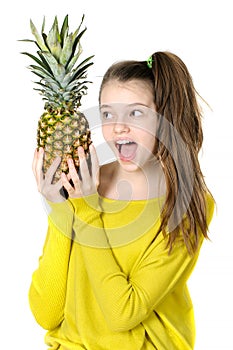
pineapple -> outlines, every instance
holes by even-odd
[[[57,156],[61,156],[61,162],[54,176],[53,183],[56,183],[62,172],[68,173],[68,169],[67,158],[73,158],[77,171],[79,166],[79,160],[77,150],[79,146],[83,147],[87,155],[91,141],[91,135],[88,122],[84,114],[80,112],[81,100],[82,96],[87,93],[87,84],[91,82],[86,81],[87,69],[94,63],[89,61],[94,57],[90,56],[78,64],[78,60],[82,51],[80,40],[86,30],[81,28],[84,18],[84,14],[78,29],[73,33],[69,33],[68,19],[68,15],[65,16],[60,32],[57,17],[55,17],[53,24],[48,34],[44,34],[45,18],[44,18],[40,35],[32,21],[30,21],[31,31],[36,40],[21,40],[35,43],[38,49],[36,56],[26,52],[21,52],[32,59],[37,63],[29,66],[29,69],[40,78],[36,83],[39,87],[34,89],[39,91],[45,101],[44,111],[39,120],[37,132],[37,147],[44,147],[43,173],[47,171],[53,161]]]

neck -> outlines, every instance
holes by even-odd
[[[123,168],[117,162],[115,169],[113,178],[114,178],[116,197],[119,199],[127,199],[125,200],[134,199],[147,199],[151,198],[160,197],[165,194],[165,184],[163,172],[161,167],[159,163],[151,162],[141,169],[139,168],[133,171],[128,171]]]

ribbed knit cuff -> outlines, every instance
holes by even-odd
[[[91,195],[78,198],[69,198],[69,200],[73,207],[76,215],[78,215],[84,218],[88,218],[90,213],[93,212],[93,213],[100,212],[101,212],[101,209],[99,203],[99,197],[98,193],[95,193]],[[88,214],[87,216],[85,215]]]
[[[57,203],[51,202],[47,200],[46,203],[47,210],[48,214],[50,220],[57,229],[66,236],[70,238],[72,237],[73,226],[74,216],[74,209],[72,205],[69,200]]]
[[[79,243],[86,246],[104,248],[109,248],[108,240],[106,236],[103,224],[102,217],[102,212],[101,207],[99,203],[99,197],[98,192],[94,194],[89,196],[78,198],[73,199],[69,199],[73,206],[75,211],[75,216],[73,228],[74,228],[75,236],[74,240]]]

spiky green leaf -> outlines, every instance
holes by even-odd
[[[70,58],[72,54],[73,49],[72,40],[72,34],[69,35],[65,37],[64,45],[61,51],[60,58],[60,63],[65,66]]]
[[[43,52],[40,54],[42,54],[48,63],[53,73],[53,74],[57,81],[61,82],[63,79],[65,75],[65,70],[64,66],[63,66],[59,63],[57,61],[51,53],[47,52]]]
[[[80,42],[81,37],[82,37],[86,30],[86,28],[74,39],[73,37],[73,46],[72,55],[71,57],[73,57],[75,55],[77,47]],[[68,66],[70,62],[71,58],[70,58],[70,59],[67,63],[67,67]]]
[[[52,78],[48,78],[46,81],[46,83],[50,86],[54,86],[54,89],[58,91],[59,90],[62,88],[60,84],[55,80]]]
[[[71,71],[75,65],[82,52],[82,48],[80,42],[78,46],[78,51],[76,55],[75,54],[69,62],[68,66],[66,67],[67,71]]]
[[[41,34],[45,33],[44,32],[45,24],[45,17],[44,15],[43,19],[41,31]]]
[[[71,83],[68,88],[72,90],[78,91],[84,88],[86,85],[87,84],[91,83],[92,82],[86,80],[82,82],[77,84],[76,85]]]
[[[62,98],[67,101],[71,99],[72,94],[69,92],[65,92],[62,94]]]
[[[62,87],[65,88],[72,82],[76,80],[77,82],[78,80],[79,79],[85,77],[86,72],[87,68],[93,64],[93,62],[89,62],[91,63],[85,65],[90,59],[94,57],[95,56],[90,56],[78,65],[73,71],[66,74],[61,84]]]
[[[48,63],[45,59],[42,53],[40,52],[42,51],[38,51],[37,53],[41,60],[44,64],[45,68],[46,67],[45,69],[52,75],[52,71]]]
[[[55,83],[57,82],[51,81],[50,80],[49,84],[47,80],[46,83],[44,83],[41,81],[39,82],[33,82],[36,84],[41,86],[46,90],[50,91],[54,94],[58,94],[61,90],[61,88]]]
[[[85,66],[87,62],[91,60],[94,56],[90,56],[84,60],[77,66],[75,68],[73,71],[74,74],[73,75],[84,66]],[[90,63],[93,64],[93,62]]]
[[[83,75],[86,71],[88,67],[89,68],[92,64],[93,66],[93,62],[86,63],[95,56],[91,56],[89,57],[82,62],[75,68],[73,76],[73,80],[76,79],[77,79],[82,76],[82,73]]]
[[[47,80],[49,79],[53,79],[53,77],[49,72],[38,66],[32,65],[30,65],[29,68],[32,72],[38,75],[44,79]]]
[[[63,22],[60,34],[61,42],[61,47],[65,46],[64,45],[65,40],[68,33],[69,28],[68,23],[68,15],[66,15]]]
[[[68,82],[72,81],[72,72],[70,72],[66,74],[64,78],[61,82],[61,84],[62,88],[66,88],[66,86],[70,83]]]
[[[49,45],[48,47],[47,40],[47,35],[44,33],[42,33],[42,35],[45,45],[47,49],[46,51],[50,52]]]
[[[60,55],[61,51],[61,47],[60,42],[61,41],[60,36],[58,25],[57,17],[55,17],[53,24],[49,32],[47,37],[46,42],[48,46],[50,51],[52,54],[56,59],[58,62]]]
[[[77,36],[83,23],[85,16],[84,14],[83,14],[79,27],[77,28],[73,35],[73,41],[74,43],[75,39]]]
[[[90,61],[93,56],[87,58],[79,64],[77,64],[82,51],[80,40],[87,28],[81,30],[84,18],[84,14],[79,26],[74,33],[69,34],[68,15],[63,20],[61,31],[59,32],[57,17],[55,17],[53,24],[48,34],[44,33],[45,25],[45,17],[44,17],[40,35],[37,30],[32,21],[30,23],[32,32],[36,40],[25,39],[24,41],[33,42],[38,46],[37,56],[25,52],[26,55],[36,62],[29,67],[34,74],[40,77],[40,81],[35,83],[41,88],[36,90],[43,94],[43,99],[48,101],[48,104],[52,104],[55,106],[60,106],[69,102],[74,107],[80,106],[80,100],[82,95],[86,94],[88,81],[86,79],[87,69],[94,63]]]
[[[33,59],[37,63],[44,68],[47,69],[47,66],[44,64],[45,63],[40,60],[35,56],[29,53],[25,52],[22,52],[20,53],[28,56]]]
[[[36,43],[36,41],[35,40],[27,39],[21,39],[17,41],[24,42],[29,42]]]
[[[47,48],[43,40],[43,39],[38,32],[33,22],[32,21],[31,19],[30,21],[30,25],[32,34],[35,36],[36,40],[36,42],[41,50],[46,51],[47,51]]]
[[[35,40],[27,39],[22,39],[17,41],[28,42],[30,42],[35,44],[39,49],[40,50],[41,50],[40,46],[38,44]]]

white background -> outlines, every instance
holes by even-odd
[[[71,29],[76,29],[84,12],[87,29],[83,43],[84,55],[95,54],[95,65],[91,68],[89,76],[93,81],[88,94],[83,101],[83,109],[97,105],[100,77],[112,62],[122,59],[146,60],[151,53],[160,50],[169,50],[179,55],[187,65],[193,77],[196,88],[202,96],[212,106],[212,111],[206,109],[203,126],[205,137],[201,159],[203,172],[216,200],[218,208],[210,228],[211,242],[206,242],[202,250],[198,263],[189,283],[195,309],[197,333],[196,350],[221,350],[232,349],[233,301],[233,277],[232,198],[232,174],[230,166],[233,158],[232,132],[233,128],[232,100],[233,62],[233,31],[231,1],[190,0],[140,1],[88,1],[70,0],[66,2],[42,0],[38,1],[21,0],[4,2],[1,6],[1,109],[0,132],[1,168],[1,235],[0,258],[1,279],[0,318],[1,343],[8,349],[41,350],[46,348],[43,343],[44,331],[35,322],[29,309],[27,297],[32,271],[36,268],[46,231],[46,215],[31,172],[31,162],[35,146],[37,121],[43,110],[43,104],[37,92],[33,90],[35,77],[26,67],[32,63],[28,57],[19,54],[23,51],[35,52],[33,44],[18,42],[21,38],[32,38],[29,26],[30,17],[39,29],[45,14],[49,30],[56,14],[60,22],[69,13]]]

